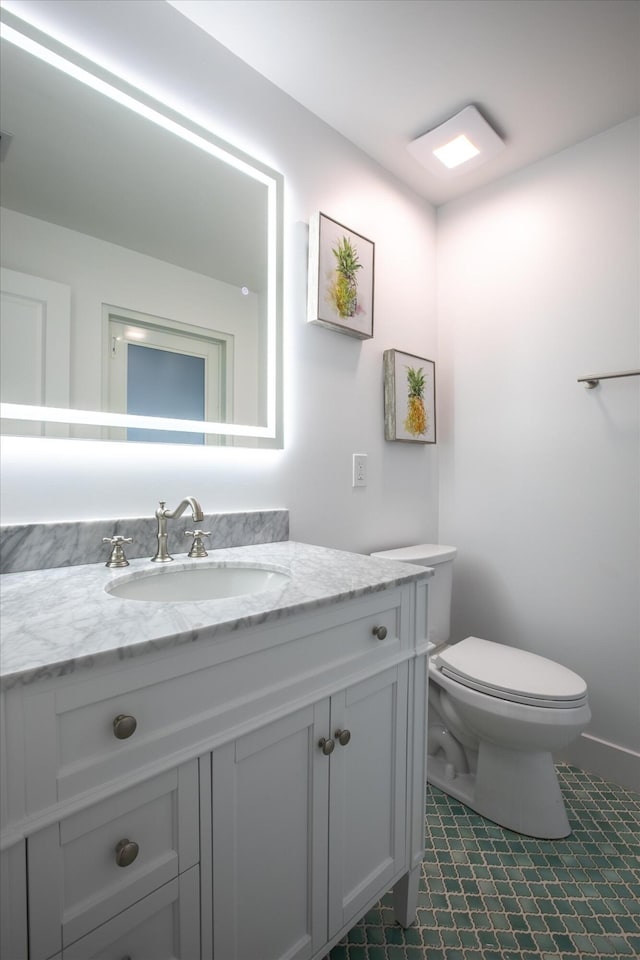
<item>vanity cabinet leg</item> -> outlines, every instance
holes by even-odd
[[[411,926],[416,921],[419,886],[421,868],[419,864],[401,877],[396,883],[393,888],[394,912],[396,921],[404,928]]]

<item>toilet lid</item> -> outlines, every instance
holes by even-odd
[[[470,637],[437,653],[436,662],[444,675],[466,686],[504,699],[541,706],[577,706],[586,699],[587,689],[585,681],[573,671],[541,656],[475,637]]]
[[[374,553],[370,556],[385,559],[389,559],[404,562],[433,566],[455,558],[457,551],[455,547],[439,544],[418,544]]]

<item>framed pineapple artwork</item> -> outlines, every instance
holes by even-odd
[[[374,243],[361,235],[319,212],[310,220],[309,248],[308,321],[360,339],[373,338],[374,263]]]
[[[435,380],[435,362],[430,360],[392,349],[384,352],[384,404],[385,440],[425,443],[436,443]]]

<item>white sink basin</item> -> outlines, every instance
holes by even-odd
[[[144,575],[134,574],[117,579],[106,587],[107,592],[119,598],[143,601],[177,602],[186,601],[202,601],[226,598],[269,591],[284,587],[291,580],[287,574],[268,568],[251,565],[224,565],[208,563],[177,569],[160,569]]]

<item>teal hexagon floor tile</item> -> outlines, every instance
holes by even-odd
[[[561,841],[547,841],[524,837],[486,821],[457,801],[429,785],[425,809],[426,858],[423,864],[416,924],[405,931],[394,922],[391,896],[386,895],[328,956],[327,960],[584,960],[634,960],[640,956],[640,796],[569,765],[559,764],[558,775],[573,833]]]

